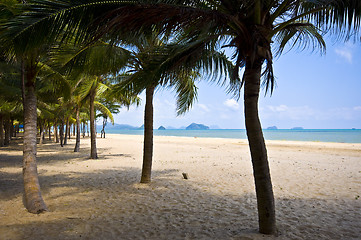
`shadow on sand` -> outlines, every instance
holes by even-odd
[[[69,172],[49,175],[39,172],[39,178],[42,185],[43,196],[51,211],[40,215],[33,215],[23,211],[18,218],[34,218],[22,224],[6,224],[3,218],[0,228],[0,239],[7,239],[5,233],[12,231],[18,239],[182,239],[303,239],[303,233],[307,232],[317,239],[358,239],[360,232],[349,232],[350,223],[356,226],[361,224],[353,221],[361,209],[359,204],[349,203],[344,200],[287,199],[281,198],[276,199],[279,233],[279,237],[265,236],[257,233],[257,214],[254,194],[245,194],[223,195],[210,191],[211,187],[207,182],[201,183],[174,177],[178,172],[174,168],[161,171],[153,171],[153,182],[147,185],[139,184],[140,169],[136,167],[121,167],[117,169],[109,169],[90,172]],[[21,167],[21,156],[4,154],[0,152],[0,201],[17,200],[22,193],[22,181],[21,174],[1,171],[4,167]],[[39,151],[44,153],[38,157],[38,165],[49,165],[61,162],[81,161],[88,160],[89,149],[82,149],[80,153],[72,152],[72,146],[68,145],[63,148],[51,143],[39,147]],[[122,159],[132,157],[131,155],[115,154],[104,154],[100,161],[113,157]],[[19,145],[5,149],[9,151],[19,151]],[[61,151],[56,158],[48,156]]]

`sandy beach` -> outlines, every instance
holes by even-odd
[[[88,160],[90,152],[89,138],[81,139],[81,152],[73,153],[74,138],[63,148],[51,141],[38,146],[38,171],[44,199],[50,210],[43,214],[35,215],[28,213],[22,203],[22,142],[0,149],[0,240],[46,239],[220,239],[361,239],[361,144],[311,142],[267,141],[268,152],[274,189],[279,237],[267,236],[257,233],[258,225],[255,194],[249,150],[247,140],[155,136],[154,141],[154,150],[152,184],[139,184],[142,161],[142,136],[108,134],[105,139],[97,138],[99,160]],[[188,173],[189,179],[183,179],[182,173]]]

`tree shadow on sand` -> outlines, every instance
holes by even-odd
[[[115,169],[101,169],[90,172],[83,172],[69,171],[61,173],[49,174],[45,172],[39,176],[42,186],[43,196],[48,205],[50,211],[40,215],[32,215],[23,210],[13,219],[29,219],[20,224],[15,221],[7,221],[1,220],[0,231],[0,239],[304,239],[305,233],[315,239],[357,239],[360,235],[360,221],[358,215],[361,209],[360,201],[354,201],[342,199],[300,199],[280,198],[276,199],[279,237],[265,236],[257,233],[257,215],[255,195],[251,193],[235,193],[231,195],[225,195],[213,190],[216,186],[195,180],[183,180],[178,169],[168,169],[161,171],[153,171],[153,182],[149,184],[139,184],[140,174],[140,168],[132,167],[120,167]],[[14,173],[0,172],[1,193],[0,198],[2,202],[10,200],[21,201],[22,182],[21,175]],[[47,155],[43,154],[39,159],[39,164],[50,164],[61,161],[65,164],[69,161],[74,161],[74,155],[70,154],[48,162]],[[79,160],[84,160],[88,153],[86,150],[78,155]],[[121,160],[132,156],[114,154]],[[104,160],[115,156],[110,153]]]

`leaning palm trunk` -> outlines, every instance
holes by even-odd
[[[252,64],[247,60],[244,76],[245,85],[244,92],[245,122],[251,155],[256,189],[258,212],[260,233],[268,234],[272,234],[276,233],[276,222],[275,213],[274,198],[268,161],[267,156],[267,152],[258,113],[258,101],[260,88],[260,84],[262,60],[259,60]]]
[[[153,144],[153,103],[154,87],[149,87],[147,88],[146,89],[146,102],[145,106],[144,123],[144,141],[143,158],[143,162],[141,179],[140,183],[147,183],[151,182],[151,170],[152,166]]]
[[[80,113],[79,105],[76,109],[76,142],[74,150],[74,152],[79,152],[80,146],[80,116],[78,115],[80,115],[79,111]]]
[[[91,153],[90,158],[92,159],[96,159],[98,158],[97,153],[96,144],[96,140],[95,121],[95,111],[94,104],[96,92],[93,89],[90,94],[90,123],[91,141]]]
[[[36,158],[37,148],[36,150],[37,134],[37,101],[36,99],[34,82],[28,79],[28,83],[26,85],[26,90],[24,110],[24,127],[23,162],[23,170],[24,192],[24,202],[25,206],[29,212],[34,213],[40,213],[47,210],[47,208],[44,202],[41,194],[38,176]]]
[[[107,117],[103,117],[103,123],[101,133],[101,138],[103,138],[104,137],[105,139],[105,128],[107,121]]]

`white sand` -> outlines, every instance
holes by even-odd
[[[257,233],[258,225],[252,170],[247,142],[243,140],[227,139],[211,139],[176,137],[155,137],[152,181],[149,185],[139,184],[142,161],[142,136],[116,135],[107,135],[106,139],[97,139],[99,160],[89,160],[89,139],[82,139],[80,153],[73,153],[74,139],[63,148],[51,142],[38,147],[38,167],[43,196],[50,211],[39,215],[28,214],[22,203],[21,146],[0,148],[0,239],[139,239],[361,239],[361,175],[361,144],[272,141],[267,142],[276,202],[277,225],[279,229],[279,237],[265,236]],[[183,172],[188,173],[190,179],[185,180],[181,177]]]

